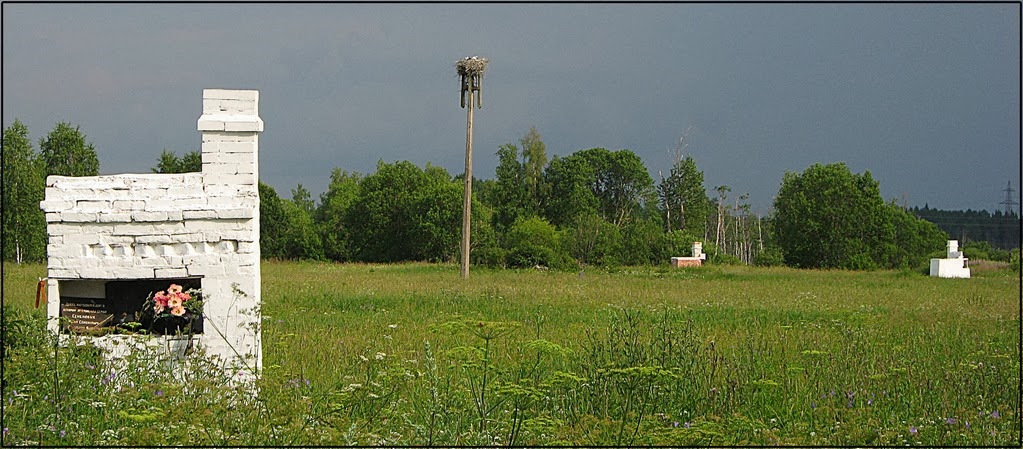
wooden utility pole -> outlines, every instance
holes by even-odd
[[[460,266],[460,274],[463,279],[467,279],[469,272],[471,204],[472,192],[472,151],[473,129],[473,108],[481,107],[482,97],[481,89],[483,74],[488,63],[487,59],[474,56],[464,58],[456,62],[456,69],[460,79],[460,102],[462,109],[467,107],[466,153],[465,160],[465,183]]]

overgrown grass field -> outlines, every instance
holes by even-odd
[[[460,280],[457,265],[350,265],[303,262],[263,262],[263,369],[256,397],[231,387],[224,377],[198,363],[179,380],[143,354],[126,362],[133,368],[117,371],[86,346],[55,348],[43,330],[43,310],[33,310],[35,282],[45,267],[5,265],[4,443],[60,445],[104,444],[207,445],[738,445],[1010,445],[1020,441],[1020,279],[1017,270],[978,270],[972,279],[940,279],[909,272],[803,271],[783,268],[707,267],[689,269],[641,268],[579,273],[474,269],[469,280]]]

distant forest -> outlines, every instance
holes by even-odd
[[[925,204],[924,208],[914,207],[908,210],[918,217],[933,223],[948,234],[950,239],[958,239],[961,245],[970,242],[986,241],[994,248],[1009,250],[1020,246],[1020,216],[1015,212],[1006,214],[997,209],[993,214],[985,210],[975,211],[971,209],[965,210],[949,210],[931,209]]]

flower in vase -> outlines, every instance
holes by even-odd
[[[184,307],[180,305],[171,308],[170,313],[175,316],[179,316],[179,317],[184,315],[186,311]]]
[[[179,294],[182,293],[182,287],[179,285],[175,284],[171,284],[168,288],[168,293],[171,295]]]

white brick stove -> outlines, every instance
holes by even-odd
[[[48,327],[55,333],[62,332],[59,323],[62,296],[141,305],[146,296],[129,298],[107,297],[127,282],[146,287],[148,291],[163,290],[172,282],[200,285],[205,303],[202,330],[192,341],[228,365],[244,362],[243,376],[251,376],[261,368],[259,207],[258,188],[258,136],[264,125],[258,114],[258,91],[205,89],[198,129],[202,134],[202,173],[175,174],[132,174],[86,177],[48,176],[44,201],[40,205],[45,212],[48,234]],[[95,343],[111,352],[113,357],[124,356],[132,344],[145,340],[145,344],[159,346],[167,336],[107,335],[93,338]]]
[[[969,266],[969,261],[959,249],[957,240],[948,240],[947,245],[946,258],[942,259],[934,258],[930,259],[930,276],[934,277],[951,278],[971,278],[971,272]]]
[[[686,257],[670,257],[670,265],[674,267],[679,267],[702,266],[703,261],[706,260],[707,255],[702,252],[702,242],[693,242],[692,251],[692,256]]]

